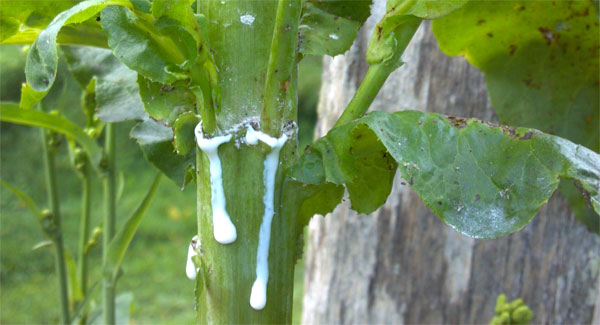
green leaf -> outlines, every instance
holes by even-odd
[[[2,0],[2,9],[0,12],[0,44],[29,44],[33,43],[43,29],[60,13],[77,4],[78,1],[67,0],[25,1]],[[57,42],[61,44],[69,44],[88,45],[106,47],[106,38],[100,27],[100,24],[92,19],[82,23],[63,27],[57,35]]]
[[[591,1],[558,1],[550,3],[531,1],[474,1],[448,16],[434,22],[433,31],[440,44],[440,48],[448,55],[463,55],[474,65],[484,72],[493,106],[502,124],[521,125],[534,128],[563,137],[596,151],[600,150],[599,116],[600,96],[599,84],[600,68],[599,54],[600,38],[597,13]]]
[[[411,15],[425,19],[434,19],[442,17],[465,5],[470,0],[388,0],[386,6],[386,16],[390,17],[398,15]]]
[[[95,140],[88,135],[74,123],[61,116],[53,115],[37,110],[24,110],[19,108],[17,104],[13,103],[0,102],[0,121],[43,128],[63,134],[79,143],[83,149],[87,152],[94,167],[99,171],[103,171],[99,166],[102,155],[102,149],[96,144]]]
[[[320,139],[310,147],[300,160],[298,165],[290,169],[290,176],[299,181],[306,184],[319,184],[324,181],[339,185],[346,185],[353,209],[360,213],[369,213],[375,210],[384,203],[390,193],[397,165],[386,149],[373,133],[364,124],[342,131],[334,130],[326,137]]]
[[[388,192],[389,179],[384,176],[390,165],[383,153],[392,156],[398,164],[402,176],[413,188],[429,208],[447,224],[466,235],[478,238],[494,238],[519,230],[529,222],[557,188],[560,177],[577,181],[597,213],[600,211],[600,156],[592,151],[567,140],[531,129],[496,126],[473,119],[466,120],[412,111],[404,111],[392,114],[374,112],[362,118],[333,129],[323,138],[319,139],[306,154],[322,157],[322,169],[327,181],[338,184],[344,183],[349,191],[353,208],[360,212],[369,212],[378,207],[366,201],[365,196],[380,202],[382,194]],[[318,158],[300,159],[300,165],[308,161],[318,167]],[[390,178],[395,171],[389,171]],[[294,170],[305,168],[296,166]]]
[[[40,242],[39,242],[32,247],[32,250],[36,250],[47,247],[53,247],[51,246],[55,243],[53,241],[49,240],[45,240]]]
[[[133,301],[133,294],[130,292],[125,292],[118,295],[115,300],[115,321],[117,325],[126,325],[130,324],[130,316],[133,311],[134,306]]]
[[[383,64],[390,65],[394,69],[402,65],[401,57],[406,47],[420,24],[422,19],[434,19],[445,15],[463,6],[469,0],[388,0],[386,8],[386,14],[378,23],[374,30],[368,46],[366,58],[369,64]]]
[[[373,1],[369,0],[308,0],[311,4],[320,9],[335,16],[349,20],[364,23],[370,15],[370,7]]]
[[[575,181],[562,179],[559,185],[559,189],[567,201],[574,212],[578,221],[585,225],[589,230],[600,234],[600,219],[591,206],[590,198],[585,196],[587,195],[582,189],[580,192],[581,185]]]
[[[71,322],[72,325],[76,325],[80,324],[80,319],[87,309],[88,306],[92,300],[93,294],[95,293],[95,289],[97,288],[100,283],[100,281],[96,281],[91,287],[88,291],[87,295],[86,296],[77,307],[74,314],[73,319]]]
[[[188,167],[194,164],[195,160],[195,152],[193,151],[184,156],[177,155],[173,146],[173,131],[169,128],[152,119],[148,119],[134,127],[131,132],[131,137],[135,138],[138,142],[146,159],[172,180],[179,186],[184,187],[190,179],[186,176]]]
[[[8,183],[1,179],[0,180],[0,184],[15,194],[23,203],[29,210],[32,215],[39,221],[40,221],[42,217],[42,213],[33,199],[28,195],[14,186]]]
[[[122,65],[122,67],[113,71],[110,74],[96,80],[95,98],[97,106],[97,116],[100,120],[108,123],[113,122],[118,122],[130,120],[144,120],[147,116],[144,110],[136,80],[136,73]]]
[[[561,0],[553,3],[508,1],[504,2],[474,2],[433,24],[433,30],[442,50],[449,55],[465,55],[470,62],[484,72],[492,104],[501,122],[507,124],[517,124],[537,129],[566,138],[598,152],[600,148],[599,114],[600,92],[598,87],[600,74],[598,52],[600,45],[597,13],[591,1],[566,2]],[[598,228],[598,219],[575,190],[562,186],[561,190],[579,219],[593,230]]]
[[[196,99],[194,94],[189,90],[185,82],[178,82],[171,85],[154,82],[138,74],[137,81],[141,98],[146,112],[151,117],[156,120],[165,121],[171,126],[182,112],[195,111]]]
[[[102,27],[107,34],[109,45],[116,57],[131,69],[153,81],[167,84],[188,78],[178,66],[186,62],[185,53],[181,53],[181,47],[187,48],[196,44],[188,45],[190,37],[182,30],[178,30],[181,34],[177,42],[162,34],[153,23],[153,17],[140,13],[135,14],[128,8],[116,7],[109,7],[102,11]],[[178,46],[179,41],[185,44]]]
[[[91,47],[61,46],[61,49],[67,63],[67,67],[82,88],[86,88],[89,84],[94,76],[99,77],[103,77],[123,65],[114,57],[111,50]]]
[[[201,41],[199,25],[195,16],[192,7],[193,0],[154,0],[152,3],[152,15],[156,18],[169,18],[178,21],[185,30],[191,35],[193,35],[198,43]]]
[[[129,120],[142,120],[147,118],[139,93],[137,82],[137,74],[116,59],[110,50],[86,47],[65,47],[63,49],[70,70],[81,86],[87,88],[94,76],[94,101],[97,117],[102,121],[111,123]]]
[[[121,5],[128,6],[132,5],[127,1],[121,0],[89,0],[80,3],[61,13],[40,33],[38,37],[32,45],[27,57],[25,72],[28,85],[36,96],[43,98],[52,86],[56,77],[58,61],[57,46],[57,35],[64,25],[81,23],[89,19],[95,15],[108,5]],[[26,101],[21,103],[24,108],[30,108],[33,106],[31,101]]]
[[[138,206],[125,222],[113,238],[108,247],[107,256],[103,267],[105,276],[112,281],[116,280],[119,270],[121,264],[128,248],[139,226],[146,211],[152,200],[158,186],[160,184],[161,174],[157,173],[152,184],[144,197]]]
[[[326,54],[332,56],[342,54],[348,50],[356,37],[358,29],[362,26],[369,14],[369,8],[371,1],[307,1],[304,6],[298,31],[299,31],[298,47],[300,52],[305,54],[320,55]]]
[[[196,126],[200,120],[193,112],[187,112],[180,115],[175,122],[173,127],[174,139],[173,143],[176,151],[178,155],[186,155],[195,148],[196,144],[194,130]]]
[[[64,255],[65,263],[67,267],[68,278],[69,282],[69,295],[70,301],[77,302],[82,301],[84,297],[83,296],[77,275],[77,269],[75,261],[72,256],[68,249],[65,249]]]

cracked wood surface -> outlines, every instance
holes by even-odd
[[[468,238],[446,226],[424,206],[415,193],[397,176],[392,194],[383,207],[370,215],[356,215],[346,202],[325,218],[318,216],[311,221],[306,251],[305,287],[303,324],[372,323],[400,324],[405,323],[487,323],[493,315],[496,296],[504,292],[510,300],[521,296],[536,314],[533,323],[600,323],[600,295],[598,290],[600,262],[600,238],[578,223],[560,194],[555,194],[529,225],[519,232],[500,239],[487,241]],[[404,55],[405,66],[394,72],[371,107],[381,110],[419,109],[450,115],[496,121],[488,99],[483,75],[460,57],[449,58],[440,52],[429,24],[423,24]],[[372,16],[346,56],[325,59],[317,133],[322,136],[333,124],[355,91],[367,68],[364,57],[370,31],[376,21]],[[377,1],[372,9],[377,17],[383,15],[384,3]]]

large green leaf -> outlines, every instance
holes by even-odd
[[[362,0],[354,1],[342,1],[336,0],[325,1],[316,0],[305,2],[298,31],[299,31],[298,47],[300,52],[307,54],[320,55],[326,54],[332,56],[342,54],[349,49],[357,35],[358,30],[368,17],[370,12],[369,8],[371,1]]]
[[[32,45],[27,58],[25,72],[28,86],[23,97],[28,99],[20,104],[25,108],[30,108],[36,103],[35,100],[41,100],[52,86],[56,77],[58,61],[57,46],[57,36],[59,32],[65,25],[81,23],[91,18],[108,5],[132,6],[129,1],[121,0],[89,0],[80,3],[61,13],[40,33]]]
[[[474,1],[448,16],[434,22],[433,30],[442,50],[449,55],[465,55],[469,62],[484,71],[493,106],[502,123],[513,125],[524,125],[566,138],[598,152],[600,143],[599,130],[599,57],[600,37],[597,14],[592,1],[556,1],[551,3],[536,1]]]
[[[146,211],[152,200],[160,182],[161,174],[157,173],[148,191],[138,206],[125,222],[113,238],[108,246],[107,257],[103,266],[104,270],[104,275],[114,282],[117,278],[120,266],[127,250],[137,230]]]
[[[153,81],[168,84],[178,80],[186,79],[187,75],[177,66],[185,64],[190,52],[196,52],[196,43],[193,37],[183,29],[176,29],[175,19],[164,23],[165,35],[155,26],[153,16],[141,13],[135,13],[127,8],[112,6],[102,11],[102,27],[107,34],[109,45],[117,58],[131,69]],[[172,38],[175,30],[180,34],[177,43]],[[161,22],[160,18],[157,23]]]
[[[443,51],[450,55],[465,55],[470,63],[478,67],[485,73],[488,89],[493,106],[502,123],[524,125],[566,138],[598,152],[600,148],[599,115],[600,97],[599,86],[599,54],[600,40],[597,14],[592,1],[556,1],[551,3],[523,1],[482,2],[476,1],[446,17],[434,22],[433,29]],[[594,212],[586,204],[570,182],[560,188],[579,219],[592,229],[597,229],[600,222]]]
[[[87,134],[78,126],[64,117],[47,113],[37,110],[28,110],[20,109],[16,103],[10,103],[0,102],[0,121],[18,124],[45,128],[63,134],[79,143],[84,150],[88,153],[93,165],[99,172],[103,169],[100,166],[100,161],[102,157],[102,150],[96,143],[94,139]]]
[[[175,150],[173,144],[173,132],[171,128],[163,125],[161,123],[151,119],[147,119],[132,129],[131,133],[131,137],[135,138],[140,146],[146,159],[177,184],[183,188],[190,180],[188,170],[194,164],[195,158],[195,151],[191,151],[187,155],[183,156],[178,155]]]
[[[450,226],[467,235],[479,238],[494,238],[519,230],[529,222],[557,188],[560,176],[576,182],[598,214],[600,210],[600,156],[588,149],[564,139],[531,129],[496,126],[473,119],[465,120],[412,111],[404,111],[392,114],[374,112],[360,119],[333,129],[325,137],[318,140],[291,171],[292,176],[307,184],[319,179],[309,174],[323,174],[328,182],[345,185],[349,192],[353,208],[360,212],[370,212],[379,206],[368,201],[382,202],[389,191],[389,183],[395,172],[386,155],[394,158],[404,179],[417,193],[429,208]]]

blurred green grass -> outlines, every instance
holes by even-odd
[[[185,276],[184,268],[189,240],[195,233],[195,189],[191,185],[183,192],[170,180],[164,179],[133,241],[123,264],[124,273],[117,285],[118,292],[132,291],[134,298],[134,309],[131,318],[131,324],[185,324],[194,322],[194,285]],[[0,187],[0,324],[58,323],[57,285],[51,248],[31,249],[39,242],[45,239],[34,219],[16,197]],[[45,189],[39,130],[31,128],[1,123],[0,128],[0,177],[28,193],[41,206],[45,206]],[[156,169],[144,160],[138,147],[128,135],[133,123],[121,123],[118,127],[118,169],[124,174],[124,190],[118,204],[118,215],[121,222],[138,204],[152,181]],[[69,162],[66,146],[62,145],[58,156],[57,169],[66,246],[72,254],[76,253],[80,205],[80,183]],[[316,106],[320,84],[321,62],[320,57],[307,57],[301,62],[299,76],[299,106],[300,144],[301,148],[311,142],[316,115]],[[23,74],[24,54],[18,46],[0,46],[0,101],[18,101]],[[60,69],[55,92],[48,100],[48,107],[63,106],[71,119],[82,122],[83,116],[79,109],[79,90],[65,69]],[[302,296],[303,264],[301,260],[296,272],[294,299],[294,323],[300,322]],[[92,228],[98,224],[102,215],[101,186],[96,178],[93,195]],[[96,248],[91,255],[92,281],[100,278],[101,250]],[[95,302],[100,303],[99,290],[96,290]]]

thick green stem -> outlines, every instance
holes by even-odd
[[[80,220],[79,239],[78,277],[82,296],[82,300],[87,294],[88,270],[88,256],[86,248],[89,238],[90,227],[91,197],[91,174],[89,166],[87,162],[82,171],[82,208]],[[85,311],[84,311],[80,320],[80,324],[85,324],[86,320]]]
[[[55,229],[52,239],[55,250],[55,261],[57,277],[59,289],[59,298],[61,309],[61,323],[66,324],[70,322],[70,317],[68,291],[68,286],[64,248],[62,233],[60,205],[59,196],[56,178],[55,161],[55,148],[48,143],[50,139],[47,131],[41,130],[43,146],[47,191],[49,204]]]
[[[348,105],[334,126],[340,126],[364,115],[377,95],[379,91],[389,76],[395,69],[395,65],[382,63],[378,63],[370,66],[358,89]]]
[[[116,147],[116,124],[108,123],[105,132],[105,155],[104,166],[106,173],[103,183],[104,197],[104,210],[103,233],[103,261],[105,265],[110,242],[114,236],[115,232],[116,212]],[[112,278],[105,276],[103,280],[103,322],[106,324],[115,324],[115,283]]]
[[[205,153],[198,149],[196,162],[198,235],[201,245],[199,259],[201,268],[196,283],[197,323],[233,323],[237,324],[260,323],[290,323],[292,314],[293,276],[296,251],[297,228],[295,220],[281,214],[282,199],[281,190],[285,169],[296,160],[296,136],[292,135],[280,152],[274,191],[274,215],[272,220],[268,262],[269,273],[266,304],[263,309],[255,310],[250,305],[251,290],[257,275],[257,252],[260,228],[265,212],[263,201],[265,194],[264,175],[265,159],[272,149],[264,144],[248,145],[243,140],[247,125],[260,121],[260,130],[273,136],[281,135],[282,125],[294,125],[297,105],[296,80],[297,76],[295,46],[301,1],[285,1],[283,5],[273,1],[234,1],[202,3],[201,12],[211,21],[208,41],[217,66],[221,101],[217,104],[216,121],[220,130],[236,130],[232,140],[219,146],[218,153],[222,168],[222,180],[226,203],[226,210],[237,231],[237,240],[224,246],[215,240],[213,232],[209,162]]]

